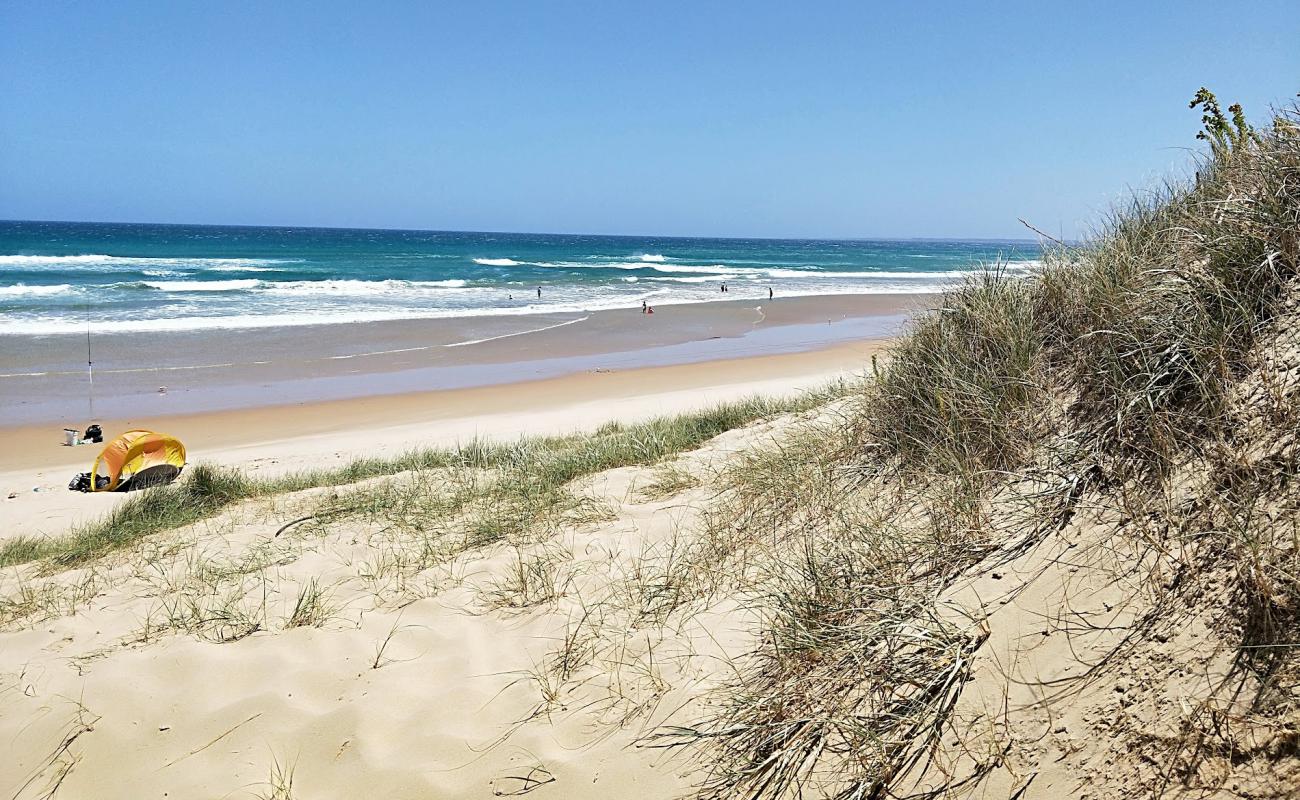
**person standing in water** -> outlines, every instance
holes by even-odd
[[[772,287],[769,286],[769,300],[773,300],[773,291]]]
[[[540,299],[542,295],[542,291],[540,285],[536,290],[538,299]]]

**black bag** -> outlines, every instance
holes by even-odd
[[[68,489],[74,491],[88,492],[91,491],[91,476],[88,472],[77,475],[68,485]],[[109,479],[105,476],[97,476],[95,478],[95,485],[96,489],[102,489],[108,485]]]

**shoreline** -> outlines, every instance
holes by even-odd
[[[94,337],[94,394],[86,372],[87,342],[77,337],[3,337],[6,352],[0,364],[0,406],[6,410],[0,429],[8,432],[37,425],[83,428],[90,422],[163,417],[504,385],[596,371],[615,371],[814,351],[850,342],[887,338],[935,296],[886,294],[797,297],[761,302],[746,300],[675,305],[648,316],[632,310],[367,323],[241,331],[206,331],[199,334],[106,334]]]
[[[504,442],[521,436],[582,433],[610,421],[631,422],[698,409],[755,395],[792,394],[865,373],[873,356],[885,350],[893,339],[882,337],[790,353],[746,356],[691,363],[591,371],[491,385],[183,414],[129,417],[104,421],[106,439],[134,427],[152,428],[177,436],[186,444],[189,464],[208,463],[236,467],[262,476],[341,466],[359,457],[389,457],[424,447],[449,446],[479,438]],[[0,541],[20,536],[56,536],[105,514],[132,494],[71,492],[65,487],[77,472],[87,471],[102,445],[62,446],[59,425],[37,424],[5,428],[10,446],[0,453],[0,505],[7,523],[0,532]]]

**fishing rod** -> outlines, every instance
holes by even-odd
[[[87,360],[89,384],[88,397],[88,408],[89,420],[93,422],[94,418],[94,405],[93,364],[91,344],[91,314],[89,301],[87,301],[86,308],[86,338]]]

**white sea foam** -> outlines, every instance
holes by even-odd
[[[508,258],[473,258],[473,262],[481,265],[490,266],[520,266],[526,262],[521,262]]]
[[[95,254],[87,254],[85,255],[57,256],[31,255],[0,255],[0,266],[54,266],[92,264],[100,264],[112,260],[111,256]]]
[[[433,290],[443,291],[451,289],[460,289],[466,287],[466,280],[454,279],[435,281],[415,281],[393,280],[371,281],[348,279],[334,280],[269,282],[263,284],[264,294],[271,294],[305,296],[372,296],[408,294]]]
[[[940,281],[963,277],[982,271],[977,269],[965,270],[919,272],[884,271],[836,272],[774,268],[749,271],[752,274],[773,278],[824,280],[822,279],[907,280],[931,280]]]
[[[700,276],[687,277],[681,276],[656,276],[649,279],[654,281],[679,283],[688,284],[719,283],[728,280],[732,280],[735,276],[723,275],[702,275]]]
[[[224,265],[206,267],[207,271],[220,272],[273,272],[278,270],[272,267],[257,266],[242,264],[228,264]],[[148,270],[145,274],[149,274]]]
[[[741,274],[752,271],[741,268],[719,265],[703,266],[677,265],[669,266],[655,266],[651,268],[658,272],[669,273],[686,273],[707,274],[728,275]]]
[[[257,288],[263,283],[256,279],[239,279],[237,280],[213,281],[145,281],[144,285],[157,290],[169,292],[206,292],[245,291]]]
[[[657,263],[661,263],[665,261],[665,256],[658,254],[643,254],[638,256],[639,260],[643,262]]]
[[[0,296],[6,297],[27,296],[45,296],[58,294],[70,291],[73,287],[69,284],[47,285],[27,285],[19,283],[11,286],[0,286]]]

